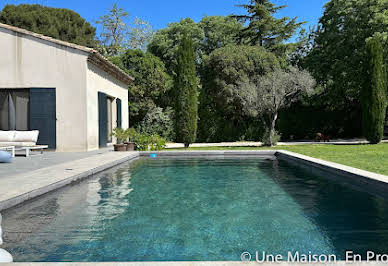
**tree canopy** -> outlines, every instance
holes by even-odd
[[[324,14],[319,21],[319,26],[312,36],[312,44],[311,49],[307,57],[302,60],[301,66],[308,69],[324,89],[326,97],[324,98],[326,103],[338,107],[354,106],[359,104],[360,94],[361,88],[366,85],[365,77],[367,77],[368,63],[365,40],[379,32],[382,36],[382,44],[384,51],[385,63],[388,63],[388,1],[384,0],[331,0],[325,6]]]
[[[204,38],[200,47],[201,53],[203,55],[209,55],[213,51],[219,48],[226,46],[230,44],[236,44],[238,36],[243,27],[242,23],[239,22],[235,19],[230,17],[220,16],[205,16],[197,25],[202,29],[204,34]]]
[[[177,58],[177,53],[179,49],[179,46],[183,39],[185,31],[191,36],[192,40],[192,45],[195,52],[196,50],[195,56],[196,62],[200,56],[198,48],[199,48],[201,43],[204,38],[204,34],[201,28],[190,18],[186,18],[177,23],[170,23],[167,28],[162,29],[156,32],[148,46],[148,50],[152,53],[160,58],[165,64],[170,74],[175,75],[175,71],[177,67],[178,63]]]
[[[283,42],[289,39],[294,35],[296,31],[303,23],[296,23],[297,18],[282,17],[278,19],[274,17],[277,12],[286,7],[285,5],[277,6],[268,0],[250,0],[250,4],[236,5],[247,10],[247,14],[243,15],[233,15],[233,17],[242,22],[249,24],[241,31],[240,36],[242,42],[246,44],[262,46],[268,48],[273,48],[279,45],[283,45]]]
[[[251,80],[245,81],[241,81],[239,84],[239,90],[235,90],[233,96],[241,102],[244,110],[249,116],[255,117],[259,117],[262,121],[267,133],[262,141],[266,144],[272,146],[276,144],[274,138],[276,136],[275,127],[279,112],[282,109],[288,107],[305,95],[311,95],[314,91],[315,81],[307,71],[300,70],[294,67],[290,67],[286,70],[278,69],[266,75],[261,75],[250,77]]]
[[[238,138],[237,134],[244,134],[243,129],[243,124],[249,121],[243,110],[243,103],[233,96],[242,88],[239,84],[255,80],[261,76],[271,72],[280,67],[279,60],[275,55],[264,48],[256,46],[232,45],[217,49],[211,53],[204,63],[202,78],[202,87],[200,95],[200,134],[201,140],[214,140],[217,135],[232,139]],[[241,132],[234,133],[235,129]]]
[[[172,80],[166,71],[165,65],[159,58],[148,52],[145,53],[140,50],[133,50],[129,49],[123,55],[110,59],[116,64],[123,69],[130,75],[135,78],[134,82],[130,84],[129,89],[130,122],[133,127],[138,123],[143,120],[148,111],[158,106],[161,107],[167,107],[169,99],[164,98],[172,86]]]
[[[204,57],[216,49],[226,46],[226,45],[236,43],[236,39],[239,33],[242,28],[242,24],[238,22],[233,18],[220,16],[205,16],[199,23],[195,23],[192,19],[187,18],[182,20],[178,23],[170,23],[167,28],[157,31],[149,45],[148,50],[160,58],[165,62],[167,68],[173,75],[177,64],[177,53],[179,45],[184,35],[185,31],[192,36],[194,50],[197,68],[200,68]]]
[[[20,5],[6,5],[0,13],[0,22],[6,24],[22,28],[33,32],[38,33],[64,41],[90,47],[95,47],[96,43],[95,39],[96,29],[76,12],[67,9],[46,7],[39,5],[32,5],[22,4]]]

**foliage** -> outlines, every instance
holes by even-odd
[[[198,82],[195,71],[195,59],[192,40],[188,33],[185,33],[177,54],[177,61],[178,63],[174,87],[175,99],[175,127],[176,141],[184,143],[187,148],[190,143],[195,142],[197,130],[198,110]]]
[[[158,135],[156,134],[151,135],[138,133],[135,143],[136,143],[137,150],[142,151],[146,151],[150,150],[153,151],[158,151],[164,149],[166,146],[166,140]]]
[[[128,132],[125,130],[121,128],[114,128],[110,135],[115,137],[117,140],[117,144],[121,144],[125,142],[128,138]]]
[[[316,94],[293,104],[289,107],[280,111],[276,129],[282,134],[282,140],[310,140],[315,138],[318,132],[337,138],[358,138],[362,137],[361,116],[361,108],[356,108],[352,106],[348,108],[340,110],[336,109],[332,110],[320,104],[319,103],[320,94]]]
[[[136,126],[143,120],[148,111],[158,106],[166,107],[171,101],[165,97],[173,85],[173,81],[167,73],[163,62],[159,58],[148,52],[145,53],[140,50],[127,50],[122,56],[111,58],[111,61],[120,67],[136,79],[129,86],[129,110],[131,126]]]
[[[260,46],[268,48],[276,48],[285,44],[282,42],[289,40],[303,23],[297,23],[295,18],[290,19],[289,17],[275,18],[274,15],[287,6],[276,6],[268,0],[250,0],[250,4],[237,5],[247,10],[247,15],[233,15],[233,17],[244,23],[248,22],[248,25],[241,31],[240,38],[243,43]]]
[[[197,24],[203,31],[204,37],[199,48],[202,56],[208,55],[215,50],[222,47],[226,46],[230,44],[236,44],[238,36],[243,27],[242,23],[231,17],[217,16],[206,16]]]
[[[183,39],[185,31],[192,39],[193,45],[193,49],[197,52],[195,56],[196,61],[200,58],[200,54],[198,49],[204,37],[202,29],[190,18],[185,18],[187,19],[183,19],[178,23],[170,23],[167,28],[160,30],[156,32],[148,46],[148,51],[157,56],[165,63],[167,69],[169,74],[174,75],[178,64],[177,57],[179,46]]]
[[[167,28],[157,31],[148,47],[149,51],[161,58],[165,63],[169,73],[175,75],[175,70],[177,66],[177,52],[185,31],[192,36],[193,42],[193,48],[195,52],[195,60],[199,69],[203,61],[203,57],[208,55],[216,49],[227,45],[236,43],[236,39],[243,25],[234,18],[221,16],[206,16],[198,23],[196,23],[192,20],[188,18],[182,20],[178,23],[170,23]]]
[[[243,137],[241,135],[247,135],[245,131],[252,125],[258,125],[254,130],[259,135],[262,130],[260,123],[246,115],[243,109],[243,103],[234,96],[240,89],[240,84],[257,79],[262,75],[272,72],[280,67],[277,57],[273,54],[260,47],[230,45],[213,51],[205,61],[203,69],[201,73],[203,86],[200,95],[200,108],[199,135],[200,141],[234,141]]]
[[[159,151],[165,148],[166,146],[166,140],[158,135],[157,134],[153,134],[152,136],[151,134],[151,139],[150,150],[153,151]]]
[[[134,142],[136,138],[138,133],[136,131],[134,128],[128,128],[126,131],[126,140],[129,142]]]
[[[367,57],[369,60],[367,85],[362,88],[361,98],[363,114],[363,127],[364,135],[369,142],[375,144],[380,142],[383,136],[383,134],[387,103],[387,73],[383,61],[383,51],[379,35],[375,35],[371,38],[367,39],[366,45],[367,51]]]
[[[388,40],[387,36],[388,22],[388,1],[384,0],[331,0],[325,6],[324,14],[320,19],[318,28],[310,38],[311,48],[306,58],[302,59],[300,63],[303,68],[307,68],[324,90],[321,100],[333,108],[342,109],[350,106],[355,107],[359,105],[360,93],[363,86],[369,86],[366,81],[368,68],[368,58],[366,54],[366,49],[365,40],[377,33],[381,33],[382,37],[385,58],[385,62],[388,63]]]
[[[279,112],[282,109],[289,106],[303,95],[308,95],[313,93],[315,84],[314,80],[308,72],[300,70],[294,67],[291,67],[286,70],[276,70],[268,75],[255,77],[251,80],[239,82],[239,87],[240,89],[233,92],[233,97],[237,98],[242,104],[244,110],[249,116],[262,118],[261,119],[266,129],[270,133],[266,134],[269,139],[263,142],[271,144],[271,146],[275,144],[273,137],[276,136],[275,131],[275,127]]]
[[[157,134],[164,138],[168,140],[173,140],[175,139],[173,114],[173,110],[171,108],[167,108],[164,112],[161,107],[155,107],[148,112],[144,118],[140,123],[137,128],[139,132],[150,135]]]
[[[148,44],[151,40],[154,34],[154,31],[152,27],[148,22],[143,20],[139,18],[135,18],[135,19],[132,26],[129,31],[129,48],[132,49],[139,49],[143,51],[145,51]]]
[[[33,32],[38,33],[64,41],[90,47],[96,47],[95,37],[96,29],[92,26],[76,12],[67,9],[46,7],[39,5],[34,5],[22,4],[17,6],[13,5],[5,5],[0,14],[0,22],[6,24],[22,28]]]
[[[123,50],[125,46],[125,43],[128,32],[128,28],[125,20],[128,19],[129,15],[126,11],[116,5],[118,4],[113,4],[112,8],[104,16],[100,16],[96,23],[102,26],[101,34],[100,35],[102,43],[106,49],[107,55],[112,56],[120,54]]]

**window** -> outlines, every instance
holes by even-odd
[[[29,130],[29,89],[0,89],[0,130]]]

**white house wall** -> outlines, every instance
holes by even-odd
[[[87,53],[27,35],[6,29],[0,28],[0,49],[1,53],[0,62],[0,88],[56,88],[56,100],[57,117],[56,127],[57,151],[85,151],[87,148],[87,143],[86,88],[86,75]]]
[[[111,97],[121,99],[122,103],[122,128],[128,128],[128,86],[112,77],[92,63],[88,62],[87,67],[88,68],[87,75],[87,111],[88,129],[87,127],[88,135],[88,150],[94,150],[98,149],[98,131],[99,127],[98,110],[98,92],[102,92]],[[117,124],[116,103],[114,99],[112,106],[112,128],[115,128]]]

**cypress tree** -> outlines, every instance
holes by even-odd
[[[367,75],[367,84],[363,88],[361,95],[361,99],[363,115],[363,127],[364,135],[369,142],[373,144],[376,144],[380,142],[383,136],[384,124],[387,102],[386,89],[387,91],[387,79],[385,67],[383,63],[383,51],[379,35],[375,35],[368,39],[366,43],[368,64]]]
[[[198,110],[198,93],[197,89],[198,83],[195,70],[195,59],[192,41],[192,38],[185,33],[178,50],[177,55],[177,59],[178,65],[177,65],[174,91],[175,89],[175,121],[176,141],[184,143],[187,148],[191,143],[195,142],[197,130]]]

